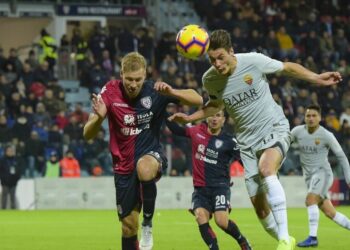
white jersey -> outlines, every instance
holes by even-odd
[[[308,179],[315,173],[321,169],[324,169],[328,171],[332,171],[328,159],[329,148],[336,156],[340,165],[342,166],[344,173],[345,178],[347,183],[350,183],[350,168],[348,160],[340,145],[333,134],[325,128],[321,126],[315,131],[311,135],[308,131],[306,125],[301,125],[296,127],[291,131],[292,137],[293,142],[298,144],[298,147],[300,151],[300,156],[301,164],[305,178]]]
[[[226,110],[233,119],[235,123],[236,132],[238,143],[241,149],[246,149],[252,146],[262,140],[276,124],[282,124],[289,127],[289,123],[284,114],[282,109],[274,100],[270,91],[269,85],[266,78],[266,74],[273,73],[283,70],[283,63],[258,53],[244,53],[240,54],[236,54],[237,63],[234,72],[229,77],[220,75],[213,66],[203,75],[203,83],[205,88],[208,92],[211,100],[219,100],[224,103]]]

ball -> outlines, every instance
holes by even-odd
[[[176,39],[176,47],[179,53],[184,57],[190,59],[196,59],[203,55],[208,50],[209,44],[209,36],[206,30],[198,25],[191,24],[184,27],[178,32]]]

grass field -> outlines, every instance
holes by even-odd
[[[82,211],[0,211],[0,250],[115,250],[120,249],[120,224],[114,211],[93,211],[86,210]],[[154,220],[154,237],[155,243],[154,250],[194,250],[207,249],[201,239],[193,216],[184,210],[158,210]],[[231,214],[231,218],[237,222],[243,232],[249,239],[255,250],[263,250],[276,249],[276,243],[262,228],[258,222],[252,209],[234,209]],[[321,214],[320,219],[319,236],[320,250],[350,250],[350,232],[340,227]],[[308,233],[306,209],[289,209],[289,223],[290,233],[298,240],[304,239]],[[239,249],[236,243],[227,235],[214,226],[221,250]],[[350,217],[350,207],[341,207],[337,209]]]

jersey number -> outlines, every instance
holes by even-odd
[[[225,205],[226,203],[226,197],[223,195],[219,195],[217,196],[216,197],[216,206]]]

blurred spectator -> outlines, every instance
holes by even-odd
[[[107,40],[108,38],[106,34],[106,28],[104,27],[99,27],[97,24],[94,28],[94,32],[89,41],[89,47],[96,61],[100,61],[102,58],[102,53],[107,47]]]
[[[41,102],[38,102],[35,109],[35,113],[33,118],[35,123],[38,122],[43,122],[41,123],[45,126],[50,126],[52,121],[51,120],[50,112],[49,114],[46,110],[46,106]]]
[[[137,51],[146,58],[147,63],[150,64],[153,62],[154,44],[153,38],[151,37],[150,37],[148,29],[144,27],[141,27],[143,28],[139,28],[136,32],[137,44]]]
[[[63,159],[60,160],[61,176],[65,178],[73,178],[80,177],[80,166],[79,162],[75,159],[73,152],[74,151],[68,150],[63,158]]]
[[[48,69],[52,72],[53,72],[53,68],[56,63],[57,57],[57,45],[55,39],[44,29],[42,29],[40,35],[41,33],[41,38],[39,42],[40,46],[41,46],[42,52],[40,55],[39,61],[41,65],[46,61],[48,64]]]
[[[12,132],[10,127],[9,127],[7,123],[7,119],[5,115],[0,115],[0,146],[5,144],[9,142],[10,141],[12,137],[11,132]]]
[[[186,163],[186,157],[182,150],[180,148],[176,147],[175,146],[172,150],[172,158],[171,156],[172,163],[172,167],[170,171],[170,176],[191,176],[191,174]]]
[[[3,48],[0,47],[0,72],[3,70],[6,62],[6,59],[4,55],[4,51]]]
[[[50,154],[49,158],[46,162],[44,170],[44,175],[42,176],[49,178],[56,178],[60,177],[60,166],[59,159],[58,155],[56,151],[52,151]]]
[[[40,140],[38,133],[35,131],[31,131],[30,136],[30,137],[26,142],[26,147],[25,152],[27,159],[27,165],[26,172],[25,172],[27,177],[34,177],[43,176],[43,170],[45,163],[45,144],[44,142]]]
[[[11,134],[20,141],[26,142],[28,139],[30,135],[31,129],[32,128],[28,121],[27,117],[23,114],[22,114],[16,118],[13,126],[11,129]]]
[[[82,135],[83,133],[83,125],[76,120],[78,119],[74,116],[73,116],[69,118],[69,122],[65,128],[64,129],[64,134],[68,135],[71,142],[72,141],[77,142],[83,139]]]
[[[346,107],[345,109],[346,110],[342,112],[340,116],[340,124],[343,124],[345,120],[346,121],[350,124],[350,107]]]
[[[17,49],[13,48],[11,48],[9,52],[9,56],[7,60],[7,62],[8,62],[13,65],[15,72],[19,75],[21,73],[22,69],[22,63],[18,56]]]
[[[90,114],[84,111],[81,103],[76,103],[75,106],[74,110],[70,113],[70,117],[73,117],[73,115],[78,123],[83,123],[87,122],[89,115]]]
[[[28,56],[28,58],[24,61],[29,64],[32,69],[36,69],[39,65],[39,62],[37,58],[36,54],[34,50],[30,50]]]
[[[17,184],[22,175],[22,169],[23,163],[20,158],[17,157],[15,149],[12,145],[5,147],[5,153],[4,157],[0,161],[0,178],[2,189],[1,203],[2,209],[7,209],[7,201],[10,197],[10,208],[15,210],[16,206],[16,190]]]
[[[52,71],[50,71],[49,67],[49,63],[46,61],[42,61],[44,62],[41,62],[39,67],[35,69],[34,74],[34,80],[35,82],[39,82],[47,86],[48,82],[53,80],[54,79]]]
[[[9,82],[11,84],[16,84],[14,83],[18,80],[19,76],[16,71],[13,64],[9,61],[5,63],[4,72],[4,76],[7,82]]]
[[[33,73],[31,65],[28,63],[24,63],[23,65],[23,69],[20,76],[21,79],[24,83],[28,91],[31,85],[34,81],[34,73]]]
[[[293,61],[297,57],[298,53],[294,46],[294,43],[291,37],[287,32],[285,27],[283,26],[281,26],[276,34],[276,37],[279,43],[280,47],[281,58],[286,58],[286,57]]]

